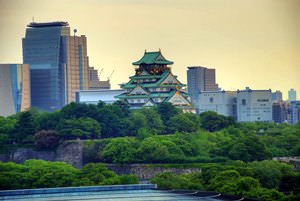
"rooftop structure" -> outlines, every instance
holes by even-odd
[[[27,25],[27,27],[32,27],[36,28],[41,27],[52,27],[65,26],[69,26],[68,22],[56,21],[58,22],[51,22],[39,23],[33,22]]]
[[[119,185],[99,186],[77,187],[68,187],[36,189],[26,189],[14,190],[0,191],[1,200],[6,200],[25,201],[29,200],[34,201],[39,201],[54,200],[58,201],[83,200],[103,200],[107,201],[111,200],[118,201],[155,201],[186,201],[190,200],[207,201],[232,201],[237,200],[252,201],[251,199],[243,198],[239,196],[222,195],[222,194],[214,192],[188,191],[164,190],[157,190],[155,184],[133,184],[131,185]]]
[[[96,104],[100,101],[102,101],[107,104],[111,104],[119,99],[114,97],[125,92],[125,90],[98,90],[100,89],[96,90],[95,89],[93,90],[81,90],[76,92],[76,102],[81,103],[92,104]]]
[[[125,92],[115,97],[127,101],[133,109],[142,107],[146,106],[153,106],[165,102],[169,102],[176,106],[181,108],[184,110],[192,110],[191,105],[188,94],[182,88],[186,86],[179,81],[176,76],[172,74],[171,69],[168,65],[174,64],[173,62],[166,59],[161,53],[161,51],[153,52],[146,52],[146,50],[142,58],[136,62],[133,62],[133,65],[139,65],[135,70],[135,75],[130,77],[130,81],[125,84],[121,84],[121,88],[125,90]]]

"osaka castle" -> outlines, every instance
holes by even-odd
[[[170,66],[168,66],[173,64],[173,62],[168,60],[162,55],[161,51],[153,52],[146,52],[145,50],[144,56],[138,61],[131,63],[136,66],[135,71],[135,75],[130,77],[129,83],[124,84],[120,84],[121,88],[125,90],[125,92],[115,97],[121,100],[128,102],[132,109],[136,109],[141,107],[145,107],[154,106],[161,103],[166,102],[170,102],[175,106],[181,108],[185,111],[193,111],[191,104],[189,95],[183,89],[186,85],[181,83],[177,78],[177,76],[172,74]]]

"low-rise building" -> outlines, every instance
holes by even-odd
[[[197,114],[208,111],[214,111],[218,113],[219,114],[226,116],[232,116],[236,119],[236,91],[203,91],[199,93],[196,105],[195,106]]]
[[[272,120],[272,94],[271,90],[252,90],[248,87],[244,90],[238,90],[237,93],[237,121],[242,122],[257,122],[255,121],[271,122]]]
[[[121,89],[119,90],[81,90],[76,92],[76,101],[77,103],[96,104],[100,101],[103,101],[104,103],[111,104],[119,99],[114,97],[125,92],[125,90],[121,90]]]

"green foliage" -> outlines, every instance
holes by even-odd
[[[56,148],[59,144],[59,139],[58,134],[56,131],[52,130],[42,130],[38,132],[34,135],[35,146],[39,149],[42,150],[52,150]]]
[[[204,128],[204,129],[212,132],[213,131],[217,131],[230,126],[233,125],[234,125],[234,119],[231,117],[226,117],[222,115],[216,114],[218,113],[211,111],[207,111],[209,112],[204,112],[200,114],[200,117],[201,127]]]
[[[13,133],[14,138],[17,143],[32,143],[33,141],[33,135],[38,131],[39,127],[39,125],[37,119],[38,114],[37,113],[35,110],[30,110],[20,113],[17,119],[14,130],[12,131]]]
[[[122,163],[127,163],[132,162],[135,157],[136,153],[137,142],[135,139],[129,138],[125,138],[119,139],[117,138],[112,140],[108,143],[100,154],[105,162]]]
[[[166,172],[165,173],[161,173],[156,175],[151,181],[151,183],[159,185],[158,186],[158,188],[163,189],[189,189],[202,190],[203,188],[202,184],[191,175],[175,175],[174,173]]]
[[[40,160],[28,160],[23,164],[16,164],[11,162],[5,163],[0,162],[0,190],[39,188],[59,187],[74,186],[104,185],[111,184],[129,184],[138,183],[137,177],[133,175],[126,175],[118,176],[113,172],[109,170],[102,164],[86,164],[83,168],[79,170],[65,163],[61,162],[48,162]]]
[[[200,125],[199,118],[197,115],[190,113],[181,113],[177,115],[170,118],[170,127],[169,129],[176,132],[176,131],[189,133],[194,132],[199,129],[199,123]]]
[[[101,128],[98,122],[95,120],[91,118],[82,118],[84,117],[77,119],[67,119],[63,120],[57,125],[56,129],[61,137],[69,140],[78,138],[85,139],[95,139],[100,138],[100,134]]]
[[[281,178],[282,180],[282,175],[286,175],[292,173],[293,171],[292,167],[286,164],[281,163],[277,161],[273,161],[272,160],[268,161],[254,162],[250,163],[250,167],[252,167],[254,172],[254,177],[258,178],[263,187],[270,188],[278,188],[280,184]]]

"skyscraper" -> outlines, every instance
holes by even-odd
[[[31,77],[31,96],[32,106],[45,110],[53,110],[58,109],[70,102],[75,101],[75,91],[81,89],[88,89],[88,63],[86,43],[86,36],[75,36],[75,29],[74,32],[74,36],[70,36],[70,28],[67,22],[60,22],[38,23],[32,23],[28,24],[27,26],[25,38],[23,38],[23,63],[29,64]]]
[[[288,92],[288,100],[291,101],[296,101],[296,97],[297,99],[296,95],[296,91],[294,89],[290,89]]]
[[[30,107],[30,79],[29,66],[26,64],[0,64],[0,116],[8,116],[27,109]]]
[[[192,101],[194,104],[199,97],[199,93],[203,91],[218,91],[218,84],[216,84],[215,71],[215,69],[209,69],[205,67],[197,66],[191,66],[193,67],[188,67],[187,74],[188,93],[191,95]]]

